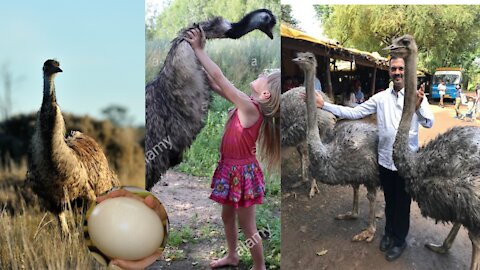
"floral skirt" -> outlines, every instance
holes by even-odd
[[[265,187],[263,173],[256,158],[252,158],[239,160],[229,159],[221,159],[218,164],[213,176],[211,186],[213,190],[210,196],[211,199],[222,204],[228,204],[234,206],[235,208],[244,207],[248,207],[255,204],[262,204]]]

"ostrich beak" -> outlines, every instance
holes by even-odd
[[[404,48],[404,46],[398,46],[394,44],[392,44],[382,49],[383,50],[390,51],[394,51],[401,48]]]

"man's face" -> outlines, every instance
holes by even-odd
[[[390,62],[389,75],[392,80],[394,84],[394,88],[398,91],[404,87],[404,72],[405,64],[403,59],[402,58],[398,58],[396,59],[392,59]]]

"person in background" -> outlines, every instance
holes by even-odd
[[[455,106],[456,118],[461,119],[463,118],[463,116],[460,111],[460,106],[462,102],[462,98],[461,97],[462,93],[462,89],[460,84],[457,84],[456,87],[456,93]]]
[[[477,120],[480,116],[480,84],[477,84],[476,87],[476,94],[475,98],[476,108],[476,114],[477,114],[475,118],[477,118]]]
[[[315,91],[320,92],[322,92],[322,88],[320,80],[319,80],[316,75],[315,78],[314,87]]]
[[[443,103],[444,96],[446,92],[446,85],[444,80],[443,79],[439,85],[438,84],[438,89],[440,97],[440,99],[439,106],[443,108],[444,108],[444,101]]]

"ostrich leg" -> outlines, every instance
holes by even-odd
[[[311,183],[311,187],[309,195],[310,198],[314,198],[312,197],[316,194],[314,193],[319,193],[319,191],[316,181],[316,179],[312,177]]]
[[[476,233],[471,233],[473,232],[469,231],[469,237],[472,243],[472,254],[471,265],[470,270],[480,270],[480,234]]]
[[[432,243],[427,243],[426,242],[425,247],[432,251],[437,253],[444,254],[450,249],[457,234],[461,226],[461,224],[459,223],[455,223],[452,228],[447,237],[444,241],[442,245],[440,245]]]
[[[307,148],[303,143],[298,145],[297,145],[296,149],[300,156],[301,163],[302,177],[302,182],[307,181],[308,181],[308,176],[307,172],[308,164],[308,157]],[[316,181],[316,179],[312,177],[311,184],[310,192],[309,193],[309,197],[312,198],[316,194],[314,193],[319,193],[319,190]]]
[[[359,210],[358,206],[359,202],[359,185],[352,185],[354,193],[353,198],[353,207],[352,211],[348,211],[347,213],[337,215],[336,219],[341,220],[357,219],[359,214]]]
[[[369,201],[369,224],[367,228],[352,238],[352,241],[361,241],[372,242],[373,239],[375,235],[376,229],[376,195],[377,191],[375,187],[367,187],[367,198]]]

